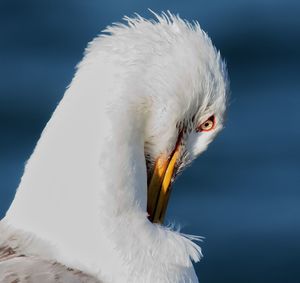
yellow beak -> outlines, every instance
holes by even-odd
[[[170,194],[170,186],[176,163],[179,157],[180,151],[179,145],[175,150],[173,154],[170,158],[164,155],[161,156],[156,160],[153,175],[150,182],[148,189],[147,209],[149,216],[149,220],[154,223],[158,223],[162,224],[164,219]]]

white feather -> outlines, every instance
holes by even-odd
[[[146,214],[147,181],[145,153],[154,160],[162,153],[171,153],[178,134],[176,127],[180,122],[189,121],[194,116],[194,126],[213,114],[217,117],[217,127],[209,133],[197,133],[192,129],[186,139],[185,163],[188,163],[204,150],[222,126],[225,108],[227,87],[225,66],[209,38],[201,29],[198,23],[193,25],[169,13],[156,16],[156,20],[146,20],[138,15],[134,18],[125,18],[126,24],[116,24],[108,28],[88,45],[84,58],[80,64],[72,82],[44,130],[32,155],[26,165],[25,171],[13,202],[2,224],[7,235],[7,239],[13,235],[17,242],[16,246],[24,253],[31,254],[54,260],[93,275],[107,283],[122,282],[198,282],[192,263],[200,260],[201,250],[190,238],[171,229],[150,223]]]

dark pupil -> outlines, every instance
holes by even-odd
[[[205,127],[208,127],[210,125],[207,121],[207,123],[205,123]]]

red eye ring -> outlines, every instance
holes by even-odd
[[[204,122],[197,127],[196,131],[199,132],[206,132],[210,131],[215,128],[215,116],[213,115],[211,116]]]

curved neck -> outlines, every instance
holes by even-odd
[[[128,100],[117,87],[109,70],[109,66],[98,69],[95,64],[86,68],[80,69],[46,127],[34,151],[27,164],[15,198],[5,218],[5,222],[12,227],[31,233],[55,247],[53,258],[71,267],[75,267],[96,275],[105,282],[140,282],[141,278],[145,278],[144,282],[176,282],[184,282],[183,278],[194,278],[192,282],[196,281],[190,257],[199,258],[199,249],[189,240],[179,234],[150,223],[147,219],[146,210],[146,169],[144,153],[144,122],[136,100]],[[97,76],[102,76],[101,83],[97,83]],[[32,251],[33,247],[29,245],[25,249]],[[147,266],[151,266],[152,270],[147,270]]]

